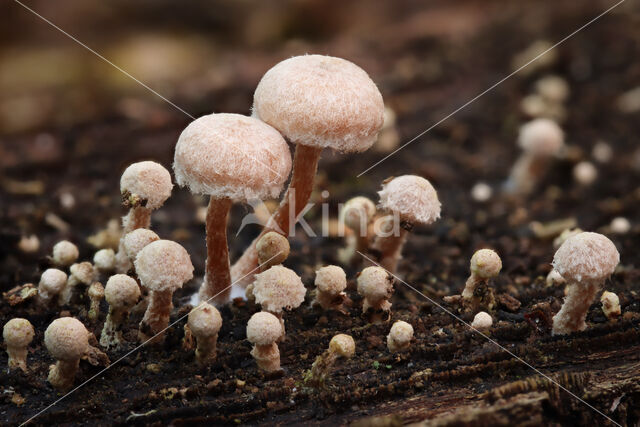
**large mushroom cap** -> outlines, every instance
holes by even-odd
[[[104,291],[106,302],[112,307],[119,309],[128,309],[134,306],[140,298],[140,289],[136,281],[131,277],[124,274],[117,274],[110,277],[107,282]]]
[[[192,279],[194,269],[188,253],[182,246],[175,242],[167,240],[157,240],[144,247],[138,254],[135,261],[135,268],[142,285],[153,291],[157,291],[174,290],[181,287],[186,282]]]
[[[306,290],[300,278],[294,271],[280,265],[276,265],[262,273],[255,275],[255,279],[253,291],[257,303],[261,305],[262,309],[274,313],[280,313],[283,309],[290,310],[298,307],[304,300]]]
[[[578,282],[582,281],[599,284],[613,273],[620,260],[619,253],[611,240],[599,233],[587,232],[582,232],[567,239],[554,254],[553,268],[558,271],[563,278],[571,282]]]
[[[253,114],[277,129],[291,142],[322,148],[328,147],[341,152],[358,152],[367,150],[375,141],[378,132],[383,125],[384,105],[382,97],[377,87],[364,70],[347,60],[328,56],[316,55],[307,55],[289,58],[277,64],[266,73],[258,84],[254,96]]]
[[[126,168],[121,177],[120,184],[121,193],[128,191],[131,195],[136,195],[146,202],[142,205],[150,209],[156,209],[162,206],[171,194],[173,185],[171,179],[170,173],[161,165],[152,161],[144,161],[131,164]]]
[[[192,192],[211,196],[215,198],[228,198],[239,201],[247,201],[253,199],[277,198],[291,170],[291,159],[289,147],[279,133],[270,126],[254,118],[236,114],[213,114],[197,118],[183,130],[176,145],[173,166],[177,181],[180,186],[188,186]]]
[[[431,224],[440,217],[441,205],[436,191],[429,181],[421,177],[413,175],[406,175],[394,178],[383,184],[382,190],[378,192],[380,199],[380,206],[389,211],[396,212],[400,215],[400,219],[415,224]]]
[[[547,118],[537,118],[523,125],[520,129],[518,140],[520,147],[527,152],[531,153],[538,156],[551,156],[556,154],[564,145],[564,134],[562,130],[555,121]]]
[[[209,337],[217,335],[222,326],[222,318],[218,310],[210,304],[203,302],[189,313],[188,318],[188,325],[192,333],[197,337]]]
[[[267,345],[275,343],[282,336],[282,326],[279,319],[271,313],[265,312],[257,312],[248,321],[246,330],[247,338],[251,343],[258,345]]]
[[[78,360],[84,355],[88,348],[88,332],[84,325],[79,320],[69,317],[64,317],[55,320],[49,325],[45,332],[44,342],[49,352],[55,359],[62,360]]]

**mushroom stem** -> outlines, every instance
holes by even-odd
[[[564,304],[561,309],[553,318],[553,326],[552,333],[555,335],[562,335],[586,329],[586,325],[585,321],[589,308],[600,288],[600,283],[588,283],[583,280],[582,286],[578,283],[570,283],[567,288],[567,293]]]
[[[197,345],[195,354],[197,362],[201,365],[206,365],[212,361],[216,359],[216,354],[218,334],[215,335],[203,337],[202,336],[197,338]]]
[[[28,351],[26,346],[11,346],[7,345],[6,351],[8,355],[8,364],[9,368],[19,368],[26,373],[27,369],[26,360]]]
[[[53,387],[59,390],[69,390],[73,385],[75,376],[79,366],[79,359],[74,359],[72,360],[57,360],[56,365],[51,365],[48,377],[48,380]]]
[[[128,313],[126,310],[116,309],[110,306],[100,337],[100,345],[108,350],[113,344],[114,348],[116,343],[124,342],[122,330],[124,321]]]
[[[139,334],[139,339],[144,342],[157,335],[152,343],[158,343],[162,342],[164,329],[168,326],[171,310],[173,307],[172,300],[173,290],[164,290],[162,291],[151,291],[149,297],[149,304],[140,325]]]
[[[207,256],[204,280],[199,292],[200,300],[209,302],[211,298],[216,305],[227,303],[230,292],[231,282],[231,277],[227,239],[227,222],[232,203],[231,199],[226,198],[220,199],[210,198],[207,212],[206,223],[206,234]]]
[[[280,370],[280,355],[278,346],[274,343],[271,344],[263,345],[255,345],[250,353],[256,361],[259,368],[267,372],[272,372]]]
[[[372,250],[378,253],[378,261],[381,266],[391,272],[395,274],[399,260],[402,258],[402,249],[408,237],[409,232],[407,228],[401,226],[397,231],[393,229],[395,219],[393,215],[390,215],[383,220],[381,234],[377,235],[372,246]]]
[[[274,231],[284,235],[291,232],[297,220],[298,215],[304,210],[310,198],[313,188],[314,179],[322,149],[297,143],[294,156],[292,176],[287,191],[274,215],[270,219],[259,236],[255,239],[231,268],[232,277],[238,284],[244,287],[253,282],[254,270],[258,265],[258,259],[256,245],[259,238],[269,231]],[[295,218],[293,222],[291,217]]]
[[[118,251],[116,255],[116,270],[118,273],[125,274],[133,266],[126,253],[124,246],[124,236],[133,231],[140,228],[150,228],[151,209],[140,206],[131,208],[126,216],[122,217],[122,226],[123,224],[122,238],[120,239]]]
[[[549,158],[544,156],[538,156],[531,153],[524,153],[516,162],[512,170],[509,178],[507,182],[507,188],[522,194],[529,194],[535,187],[538,181],[546,172],[549,168]]]

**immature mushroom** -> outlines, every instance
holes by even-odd
[[[125,342],[122,331],[125,325],[130,310],[136,304],[140,297],[140,290],[136,281],[132,278],[123,274],[117,274],[110,277],[104,290],[105,298],[109,306],[108,314],[104,324],[100,338],[100,345],[107,349],[119,349]]]
[[[325,310],[336,310],[346,314],[347,312],[345,306],[351,302],[344,291],[347,286],[347,281],[345,272],[341,267],[333,265],[323,267],[316,271],[315,283],[316,289],[316,295],[311,305],[318,305]]]
[[[77,288],[81,285],[90,286],[94,281],[96,277],[96,271],[90,262],[82,262],[74,264],[70,267],[70,273],[65,286],[59,296],[59,304],[61,305],[70,304],[73,297],[79,293]]]
[[[596,167],[591,162],[587,161],[582,161],[575,165],[572,172],[575,181],[580,185],[586,187],[590,185],[595,182],[598,176],[598,171]]]
[[[116,255],[116,267],[118,273],[126,273],[131,267],[131,263],[124,250],[124,237],[129,233],[138,228],[149,228],[151,212],[161,207],[171,194],[173,186],[170,174],[162,165],[152,161],[143,161],[132,164],[126,168],[121,177],[120,188],[123,200],[123,206],[129,208],[128,214],[122,218],[123,229],[118,251]]]
[[[181,134],[176,146],[173,167],[179,186],[188,186],[192,193],[210,195],[206,221],[207,258],[205,276],[199,293],[200,299],[208,301],[212,298],[216,304],[223,304],[229,300],[231,281],[226,229],[229,211],[233,201],[244,202],[259,199],[274,198],[279,195],[290,171],[291,161],[289,149],[283,138],[276,130],[257,119],[236,114],[212,114],[199,118],[188,125]]]
[[[100,282],[95,282],[91,284],[88,290],[88,295],[90,299],[90,308],[88,312],[88,316],[89,320],[94,321],[98,318],[100,311],[100,303],[105,295],[105,290]]]
[[[568,283],[566,299],[561,309],[553,318],[553,327],[552,331],[554,335],[562,335],[584,330],[586,326],[585,319],[590,306],[604,282],[614,271],[620,260],[619,254],[614,244],[606,237],[600,234],[591,232],[584,232],[568,238],[555,253],[553,263],[554,267]]]
[[[259,238],[256,246],[258,257],[259,267],[259,271],[263,272],[275,265],[281,264],[288,258],[290,251],[290,246],[287,238],[275,232],[268,232]],[[253,289],[253,284],[249,284],[245,290],[245,294],[248,300],[254,300]]]
[[[392,326],[389,334],[387,337],[387,346],[390,352],[397,352],[408,348],[413,338],[414,330],[412,326],[408,323],[403,321],[396,321]]]
[[[256,303],[261,305],[262,309],[275,315],[281,321],[282,339],[284,339],[285,331],[283,316],[283,310],[290,311],[300,306],[305,299],[306,289],[299,276],[292,270],[282,266],[276,265],[261,273],[255,275],[255,281],[253,285],[253,293],[256,299]]]
[[[65,317],[54,320],[45,331],[44,340],[45,346],[49,352],[57,361],[55,365],[51,365],[49,372],[48,380],[54,388],[62,391],[66,391],[73,386],[75,376],[79,366],[79,362],[82,356],[88,351],[89,347],[88,339],[89,334],[85,327],[79,320],[69,317]]]
[[[197,346],[195,354],[197,362],[201,365],[207,365],[215,360],[218,334],[222,326],[222,318],[219,312],[216,308],[205,302],[203,302],[189,312],[187,325],[190,332],[197,339]]]
[[[131,263],[134,263],[138,253],[146,246],[151,243],[160,239],[156,233],[148,229],[143,228],[139,228],[124,236],[123,248]]]
[[[60,270],[53,268],[45,270],[41,276],[38,288],[38,297],[40,302],[45,306],[50,305],[53,300],[60,294],[66,285],[67,281],[67,274]]]
[[[492,317],[487,312],[481,311],[476,314],[471,325],[474,328],[481,331],[485,331],[492,327],[493,321]]]
[[[337,334],[331,339],[328,349],[316,358],[310,370],[304,374],[304,382],[314,387],[320,388],[325,386],[332,368],[339,358],[349,359],[353,357],[355,353],[355,342],[351,336],[344,334]]]
[[[247,325],[246,332],[248,341],[254,345],[251,354],[256,361],[259,368],[267,372],[272,372],[280,370],[280,355],[278,347],[276,343],[283,334],[283,330],[279,319],[271,313],[265,312],[257,312],[249,320]]]
[[[398,262],[402,257],[402,250],[410,230],[417,224],[429,225],[440,217],[441,207],[436,191],[428,180],[418,176],[410,175],[404,175],[384,182],[382,188],[379,192],[380,201],[379,206],[384,210],[392,213],[390,221],[395,222],[398,218],[400,222],[400,229],[376,235],[371,251],[379,254],[379,264],[392,273],[396,271]]]
[[[115,252],[111,249],[101,249],[94,254],[93,261],[95,267],[102,273],[109,273],[114,271],[116,263]]]
[[[502,267],[502,262],[498,254],[494,251],[490,249],[480,249],[473,254],[470,263],[470,276],[467,280],[463,291],[461,295],[464,305],[474,313],[481,308],[492,310],[495,305],[495,297],[492,289],[488,287],[488,281],[498,275]]]
[[[77,246],[69,241],[64,240],[55,244],[53,248],[52,255],[52,260],[54,264],[59,267],[67,267],[73,264],[77,260],[79,256],[79,252]]]
[[[548,169],[553,156],[557,155],[564,145],[564,133],[553,120],[545,118],[539,118],[526,123],[521,127],[518,142],[524,152],[513,166],[510,176],[506,184],[506,191],[521,194],[529,194],[543,177]]]
[[[372,146],[384,121],[384,103],[379,90],[364,70],[347,60],[322,55],[307,55],[289,58],[277,64],[263,76],[254,93],[253,115],[277,129],[289,141],[296,144],[293,173],[287,191],[277,211],[265,227],[263,234],[268,231],[276,231],[283,234],[292,232],[299,215],[303,212],[311,195],[318,162],[323,148],[329,148],[341,152],[363,152]],[[237,280],[250,273],[257,267],[256,239],[232,268],[233,278]],[[247,277],[244,286],[252,281],[251,277]]]
[[[353,235],[347,236],[347,246],[339,252],[339,256],[342,262],[348,264],[361,259],[357,252],[366,253],[370,244],[371,234],[369,231],[369,226],[376,213],[376,208],[374,203],[366,197],[358,196],[347,201],[340,212],[341,222],[348,228],[353,231]]]
[[[612,320],[617,319],[621,314],[621,309],[620,305],[619,298],[614,292],[605,291],[602,295],[600,300],[602,305],[602,309],[607,319]]]
[[[161,343],[164,338],[164,330],[168,325],[172,306],[172,297],[175,290],[182,287],[184,283],[192,279],[194,269],[187,251],[180,244],[166,240],[158,240],[147,245],[138,253],[135,263],[135,268],[142,285],[150,291],[149,304],[140,325],[139,332],[139,340],[144,341],[154,338],[154,343]]]
[[[7,346],[8,362],[9,369],[18,368],[25,372],[27,371],[27,357],[28,347],[34,336],[34,329],[30,322],[26,319],[20,318],[13,318],[6,323],[3,328],[3,338]]]
[[[363,305],[363,313],[367,313],[371,308],[372,312],[370,318],[371,322],[384,319],[380,314],[386,314],[386,320],[389,320],[391,316],[391,302],[389,301],[394,291],[393,283],[395,278],[382,267],[372,266],[364,269],[360,272],[357,278],[357,287],[358,293],[364,298]]]

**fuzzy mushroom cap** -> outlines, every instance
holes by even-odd
[[[148,229],[140,228],[125,235],[123,245],[128,258],[134,261],[141,249],[155,241],[160,240],[159,236],[154,232]]]
[[[89,262],[82,262],[80,263],[74,264],[70,267],[70,271],[72,275],[76,277],[80,282],[86,285],[90,285],[94,281],[96,274],[93,265]]]
[[[176,145],[173,166],[177,181],[180,186],[188,186],[192,193],[208,195],[215,198],[226,198],[244,202],[255,199],[277,198],[291,170],[291,157],[288,145],[277,130],[257,119],[237,114],[220,113],[200,117],[188,125],[182,132]]]
[[[520,147],[527,152],[537,156],[551,156],[556,154],[564,145],[564,134],[562,130],[555,121],[545,118],[537,118],[523,125],[520,129],[518,140]]]
[[[347,358],[351,358],[355,353],[355,344],[354,340],[351,336],[344,334],[339,334],[334,336],[331,340],[329,344],[329,350],[337,354],[342,357]]]
[[[31,323],[27,319],[21,318],[13,318],[6,323],[3,328],[3,338],[8,347],[27,347],[33,339],[34,335],[34,329]]]
[[[77,260],[79,256],[79,252],[77,246],[69,241],[64,240],[55,244],[53,248],[53,255],[52,257],[55,264],[63,266],[68,266],[73,264]]]
[[[368,224],[376,213],[376,208],[374,203],[366,197],[358,196],[347,201],[344,206],[341,212],[344,224],[348,227],[353,230],[359,231],[363,223],[364,225]]]
[[[392,326],[389,335],[394,341],[400,345],[403,345],[410,342],[413,338],[414,330],[411,324],[403,321],[396,321]]]
[[[493,322],[492,317],[487,313],[482,311],[482,312],[477,313],[474,317],[474,319],[471,325],[473,328],[480,329],[487,329],[491,327]]]
[[[183,284],[192,279],[194,269],[189,255],[183,247],[175,242],[167,240],[158,240],[144,247],[138,254],[135,261],[135,268],[142,285],[150,290],[155,291],[175,290],[182,287]]]
[[[51,268],[44,271],[41,277],[39,284],[39,289],[49,294],[55,295],[60,293],[66,285],[67,279],[67,274],[60,270]]]
[[[292,270],[282,266],[277,265],[270,268],[264,272],[256,275],[253,289],[253,293],[256,299],[256,303],[261,305],[262,309],[274,313],[279,313],[285,310],[291,310],[297,308],[304,301],[306,290],[299,276]]]
[[[55,320],[49,325],[45,332],[44,342],[49,352],[55,359],[71,361],[80,359],[86,352],[88,348],[88,332],[84,325],[79,320],[69,317],[64,317]]]
[[[619,253],[611,240],[599,233],[583,232],[568,238],[554,254],[553,266],[568,282],[579,282],[584,281],[598,284],[602,282],[613,273],[620,260]]]
[[[347,285],[347,281],[345,272],[341,267],[333,265],[329,265],[316,270],[315,285],[320,292],[332,295],[337,295],[344,291]]]
[[[124,274],[117,274],[110,277],[107,282],[104,292],[107,303],[114,308],[121,308],[128,309],[134,306],[139,299],[141,294],[137,282],[132,278]]]
[[[269,70],[262,78],[257,87],[254,95],[253,114],[257,117],[279,130],[290,142],[321,148],[330,148],[342,152],[359,152],[367,150],[375,141],[384,121],[384,105],[382,97],[377,87],[364,70],[347,60],[321,55],[305,55],[290,58],[279,63]]]
[[[90,298],[104,298],[105,294],[105,290],[101,283],[97,282],[95,282],[89,287],[88,292],[88,294]]]
[[[123,172],[120,182],[120,189],[122,194],[127,191],[133,195],[136,195],[146,202],[145,207],[154,210],[162,206],[166,200],[170,197],[173,186],[169,171],[159,164],[152,161],[143,161],[132,164]]]
[[[101,249],[94,254],[93,262],[97,269],[101,271],[109,271],[114,269],[115,265],[115,253],[113,249]]]
[[[374,301],[390,298],[393,293],[393,289],[394,277],[381,267],[373,266],[362,270],[357,279],[357,285],[358,293],[365,298]]]
[[[472,273],[481,278],[488,279],[497,276],[501,270],[502,266],[502,261],[498,254],[494,251],[490,249],[480,249],[473,254],[470,264],[470,269]]]
[[[267,263],[270,265],[275,265],[280,264],[288,258],[290,251],[290,245],[287,238],[276,232],[271,231],[266,233],[260,238],[256,244],[256,249],[258,256],[259,264]]]
[[[248,321],[246,330],[247,338],[252,344],[259,345],[269,345],[274,343],[279,339],[282,334],[282,327],[279,319],[271,313],[265,312],[257,312]]]
[[[384,209],[392,212],[396,212],[400,215],[400,219],[415,224],[423,224],[428,225],[440,218],[441,204],[436,191],[429,181],[421,177],[413,175],[404,175],[390,180],[387,182],[383,183],[382,190],[378,192],[380,199],[379,205]]]
[[[197,337],[211,337],[217,335],[222,326],[222,319],[218,310],[214,307],[207,303],[202,303],[191,311],[188,316],[188,326],[192,333]]]

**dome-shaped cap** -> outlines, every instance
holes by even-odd
[[[358,152],[367,150],[373,144],[384,122],[384,105],[382,97],[377,87],[364,70],[347,60],[328,56],[316,55],[304,55],[290,58],[279,63],[269,70],[259,82],[254,95],[253,114],[277,129],[291,142],[321,148],[327,147],[342,152]]]
[[[134,306],[140,298],[140,289],[136,281],[130,276],[123,274],[116,274],[109,278],[104,289],[105,299],[110,306],[120,309],[128,309]]]
[[[376,266],[372,266],[366,268],[361,271],[357,278],[357,289],[359,294],[365,298],[374,301],[378,301],[382,299],[390,298],[393,292],[394,277],[385,270],[384,268]]]
[[[65,287],[67,279],[67,274],[60,270],[55,268],[51,268],[44,271],[41,277],[39,284],[39,292],[43,292],[47,295],[55,295],[61,292],[64,287]]]
[[[518,140],[520,147],[526,151],[539,156],[551,156],[557,153],[564,145],[564,134],[562,130],[555,121],[545,118],[537,118],[523,125],[520,129]]]
[[[282,266],[276,265],[262,273],[255,275],[253,291],[256,301],[264,310],[275,313],[280,313],[283,309],[290,310],[296,308],[304,301],[306,290],[299,276],[292,270]]]
[[[267,345],[275,343],[279,339],[282,334],[282,326],[279,319],[271,313],[265,312],[257,312],[248,320],[246,332],[248,341],[257,345]]]
[[[78,360],[84,355],[88,348],[88,332],[84,325],[77,319],[69,317],[64,317],[55,320],[49,325],[45,332],[44,342],[49,352],[55,359],[62,360]]]
[[[142,285],[153,291],[174,290],[182,287],[183,284],[192,279],[194,269],[189,255],[183,247],[175,242],[167,240],[158,240],[144,247],[138,254],[135,261],[135,268]]]
[[[494,251],[490,249],[480,249],[473,254],[470,263],[470,271],[480,278],[491,278],[497,276],[501,270],[502,266],[502,261],[498,254]]]
[[[256,249],[258,256],[258,260],[259,264],[265,264],[264,268],[283,263],[288,258],[290,251],[290,245],[287,238],[278,233],[273,231],[269,231],[259,238],[256,244]]]
[[[64,240],[55,244],[53,248],[53,253],[52,257],[55,264],[62,266],[69,266],[77,260],[79,256],[79,251],[76,245],[68,241]]]
[[[357,196],[347,201],[344,206],[341,212],[342,219],[345,225],[351,229],[356,231],[360,231],[361,226],[369,223],[376,213],[375,203],[366,197],[362,196]]]
[[[146,202],[144,206],[150,209],[156,209],[162,206],[166,200],[170,197],[173,185],[169,171],[158,163],[151,161],[143,161],[132,164],[126,168],[121,177],[120,184],[121,193],[128,191],[131,195],[136,195]]]
[[[558,271],[564,279],[570,282],[579,282],[584,281],[598,284],[602,282],[613,273],[620,260],[619,253],[611,240],[599,233],[583,232],[568,238],[555,253],[553,264],[554,269]]]
[[[382,190],[378,192],[380,199],[379,205],[384,209],[389,211],[396,212],[400,215],[400,219],[415,224],[431,224],[440,217],[441,205],[436,191],[429,181],[421,177],[413,175],[406,175],[394,178],[383,184]]]
[[[398,344],[403,345],[410,342],[412,340],[414,332],[412,325],[404,321],[396,321],[392,326],[390,330],[389,337],[393,340]]]
[[[491,327],[493,323],[493,319],[492,319],[491,315],[483,311],[476,314],[471,325],[473,328],[482,330],[483,329],[487,329]]]
[[[222,318],[218,310],[210,304],[204,302],[190,311],[188,318],[188,326],[192,333],[197,337],[209,337],[217,335],[222,326]]]
[[[94,281],[96,276],[96,272],[93,266],[90,262],[84,262],[73,264],[70,268],[70,273],[78,279],[82,283],[86,285],[90,285]]]
[[[6,323],[3,328],[3,338],[8,347],[25,347],[29,345],[33,339],[34,335],[34,329],[31,323],[27,319],[21,318],[13,318]]]
[[[192,192],[211,196],[215,198],[228,198],[238,201],[273,198],[278,197],[291,169],[291,159],[289,147],[279,133],[270,126],[257,119],[236,114],[227,114],[221,113],[200,117],[188,125],[180,136],[175,149],[173,168],[179,185],[189,187]]]
[[[134,261],[140,251],[140,250],[152,242],[160,240],[159,236],[151,230],[143,228],[139,228],[125,235],[123,245],[128,258]]]
[[[354,339],[350,336],[345,334],[339,334],[334,336],[331,340],[329,344],[329,349],[337,354],[342,357],[347,358],[351,358],[355,353],[355,343]]]
[[[325,293],[332,295],[336,295],[344,291],[347,285],[346,273],[344,271],[341,267],[333,265],[325,266],[316,271],[315,284],[319,291]]]

